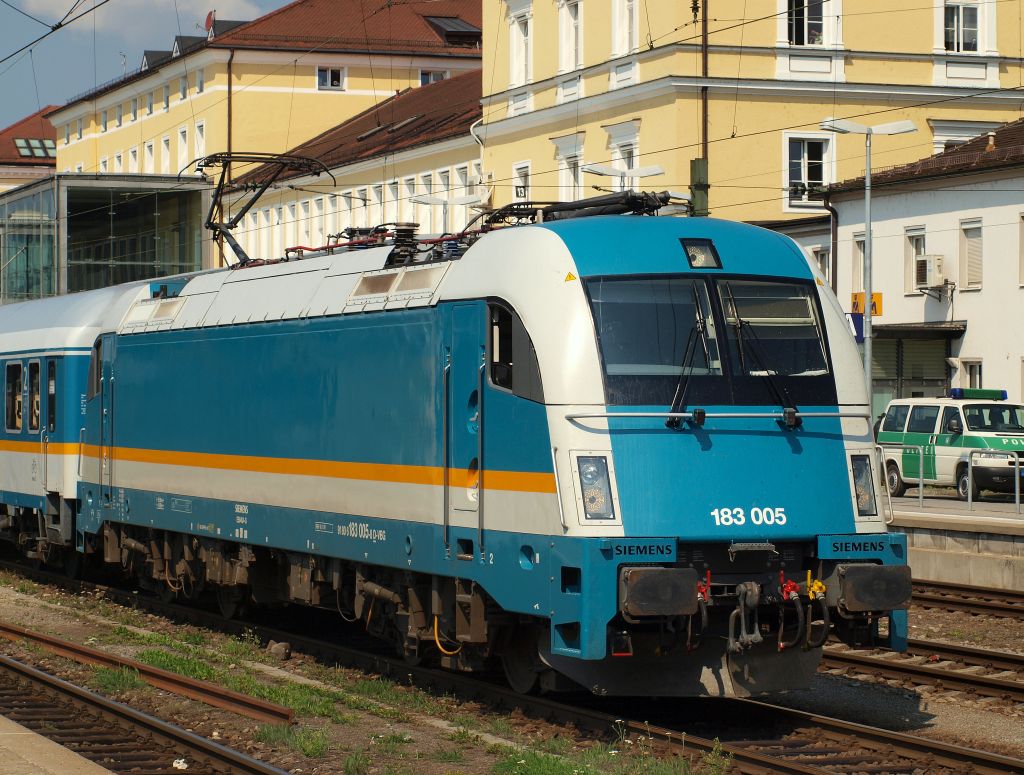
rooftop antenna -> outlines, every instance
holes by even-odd
[[[209,11],[206,17],[204,27],[209,36],[212,37],[215,23],[216,15],[215,17],[216,12],[214,8],[214,10]]]

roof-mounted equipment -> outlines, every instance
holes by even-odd
[[[287,171],[303,175],[318,175],[325,172],[336,183],[335,178],[324,164],[318,160],[306,157],[256,152],[220,152],[195,160],[184,169],[188,169],[194,165],[197,172],[205,174],[206,170],[220,167],[220,172],[205,225],[212,233],[213,237],[223,236],[238,258],[238,265],[243,266],[253,261],[231,233],[266,190]],[[253,164],[266,168],[266,173],[259,182],[247,185],[242,189],[249,192],[248,198],[229,221],[215,220],[215,216],[224,212],[222,205],[225,190],[230,183],[228,179],[232,164]]]
[[[484,227],[502,225],[516,225],[526,223],[537,223],[581,217],[624,214],[654,215],[663,207],[672,203],[686,204],[690,201],[688,197],[670,191],[654,192],[641,192],[629,190],[570,202],[541,201],[537,202],[515,202],[482,215]]]

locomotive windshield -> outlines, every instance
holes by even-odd
[[[828,404],[837,401],[815,290],[810,283],[677,276],[599,277],[587,282],[603,366],[608,405],[669,405],[682,377],[686,379],[687,404]]]

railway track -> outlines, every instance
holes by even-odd
[[[176,773],[185,768],[191,775],[283,775],[283,771],[129,707],[100,696],[10,658],[0,656],[0,714],[88,759],[112,772],[127,775],[142,773]]]
[[[1024,620],[1024,593],[1006,590],[993,590],[981,587],[938,582],[914,580],[913,585],[913,603],[918,607],[987,615]]]
[[[961,691],[976,697],[986,697],[1013,703],[1024,703],[1024,656],[1010,653],[991,651],[938,642],[910,639],[907,652],[901,654],[889,651],[852,649],[839,645],[829,645],[823,653],[822,668],[846,674],[862,674],[897,680],[905,684],[921,686],[931,686],[948,691]]]
[[[732,771],[746,775],[792,774],[809,775],[852,775],[869,772],[897,775],[931,775],[1024,773],[1024,760],[996,754],[750,700],[704,700],[692,718],[680,718],[679,703],[642,703],[584,695],[569,703],[544,697],[522,696],[501,685],[473,677],[406,663],[400,659],[250,622],[231,621],[201,608],[166,603],[118,588],[67,579],[59,575],[0,560],[0,566],[45,583],[53,583],[75,591],[105,594],[115,602],[232,634],[254,633],[264,640],[288,641],[294,649],[327,662],[388,676],[430,691],[448,694],[504,710],[517,709],[530,716],[564,724],[607,738],[644,738],[664,750],[695,759],[718,748],[732,758]]]

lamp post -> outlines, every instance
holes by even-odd
[[[845,119],[827,118],[820,123],[821,129],[842,134],[861,134],[865,136],[865,198],[864,209],[865,229],[863,267],[864,304],[863,321],[864,355],[864,366],[866,381],[868,413],[873,416],[872,400],[873,392],[872,363],[872,252],[871,187],[871,144],[873,135],[892,135],[915,132],[917,128],[913,122],[908,120],[894,122],[873,126],[867,126]]]
[[[618,190],[625,190],[625,179],[630,178],[640,178],[656,176],[664,174],[663,168],[658,165],[628,168],[628,169],[606,164],[594,163],[588,163],[581,166],[582,172],[604,176],[618,178]]]

